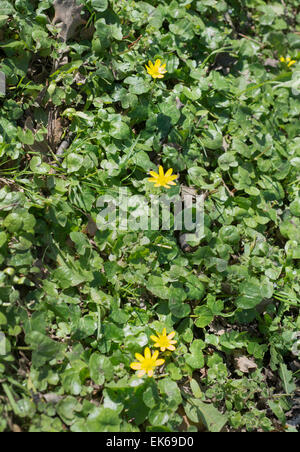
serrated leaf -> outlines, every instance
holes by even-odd
[[[294,381],[292,372],[288,370],[286,364],[281,363],[280,366],[279,373],[284,389],[286,394],[291,394],[296,390],[296,386]]]

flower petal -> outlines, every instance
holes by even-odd
[[[153,183],[157,183],[158,182],[157,178],[149,178],[148,181]]]
[[[159,338],[153,335],[151,335],[150,338],[151,339],[155,342],[158,342],[159,340]]]
[[[166,328],[164,328],[162,334],[164,336],[166,336]]]
[[[176,334],[176,332],[174,331],[172,332],[167,336],[169,340],[170,339],[171,340]]]
[[[165,174],[166,177],[170,177],[172,175],[173,171],[173,170],[171,167]]]
[[[135,356],[138,361],[143,362],[145,359],[141,354],[137,353],[136,352]]]
[[[177,349],[172,345],[170,345],[166,348],[171,351],[175,351]]]
[[[153,370],[149,370],[148,372],[148,376],[151,377],[153,376],[154,371]]]
[[[141,363],[134,362],[130,364],[131,369],[136,370],[141,370]]]
[[[160,365],[164,364],[165,360],[163,359],[159,359],[155,362],[155,366],[162,366]]]
[[[157,357],[158,357],[159,353],[158,351],[155,351],[152,357],[152,360],[155,361],[156,361]]]
[[[143,377],[146,373],[146,372],[143,368],[139,373],[138,371],[138,376],[139,378]]]
[[[149,173],[152,177],[157,178],[159,177],[159,174],[155,173],[157,172],[151,171]]]
[[[159,176],[164,177],[164,171],[162,166],[159,166]]]
[[[143,359],[151,359],[151,352],[149,348],[150,347],[146,347],[145,352],[144,350],[144,354],[145,358]]]

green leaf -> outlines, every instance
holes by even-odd
[[[182,299],[178,298],[175,298],[176,296],[173,290],[171,297],[169,301],[169,308],[172,314],[176,317],[180,319],[186,317],[190,314],[191,310],[190,306],[188,304],[184,303]]]
[[[108,357],[101,355],[98,353],[93,353],[90,358],[89,363],[90,376],[95,383],[99,385],[103,384],[105,380],[110,380],[113,376],[114,372],[110,361]]]
[[[73,395],[77,396],[81,393],[82,389],[82,382],[79,373],[80,372],[76,369],[71,368],[64,371],[62,375],[62,384],[64,389],[67,393],[71,393]]]
[[[203,135],[203,137],[201,137],[201,141],[204,147],[215,150],[220,148],[221,147],[223,142],[223,138],[221,133],[214,129],[210,129],[206,131],[205,131]]]
[[[293,378],[293,374],[292,372],[288,370],[287,365],[282,363],[280,364],[279,373],[280,377],[282,381],[283,387],[285,391],[285,393],[290,395],[291,394],[296,390],[296,386]]]
[[[124,83],[129,85],[129,89],[131,94],[134,94],[139,95],[147,93],[150,89],[151,87],[150,83],[146,80],[140,77],[136,76],[129,76],[131,77],[127,77],[124,81]]]
[[[10,1],[5,0],[1,0],[0,3],[1,13],[4,14],[10,15],[15,13],[15,10],[13,6]]]
[[[196,275],[189,275],[187,278],[186,286],[187,290],[188,288],[187,299],[200,301],[203,297],[205,293],[205,287],[204,285],[199,279]]]
[[[100,12],[104,12],[108,7],[108,0],[91,0],[91,4],[95,11]]]
[[[23,144],[29,145],[33,145],[35,140],[34,137],[33,133],[31,130],[27,129],[28,130],[22,130],[19,126],[18,131],[18,137]]]
[[[220,432],[226,424],[228,419],[226,415],[221,414],[212,404],[208,404],[201,401],[197,399],[195,399],[192,404],[185,404],[185,410],[187,415],[193,422],[197,422],[202,421],[207,428],[209,432]]]
[[[150,159],[147,153],[143,151],[140,151],[133,155],[133,160],[136,165],[141,168],[147,172],[151,170],[153,168],[153,164]]]
[[[214,317],[214,316],[211,311],[211,309],[206,306],[199,306],[201,307],[197,307],[194,312],[197,317],[195,324],[198,328],[203,328],[210,324],[212,321]]]
[[[284,411],[281,405],[280,400],[269,400],[268,403],[269,406],[273,412],[283,425],[287,424],[286,423],[286,417],[284,413]]]
[[[13,233],[19,231],[22,227],[23,224],[22,217],[20,214],[16,213],[10,213],[5,219],[3,223],[3,225],[9,232]]]
[[[50,165],[46,164],[48,163],[43,163],[41,157],[35,156],[31,158],[30,164],[30,168],[34,173],[42,175],[45,174],[49,174],[50,172]]]
[[[95,332],[97,328],[97,322],[95,316],[91,315],[86,315],[83,317],[81,317],[78,324],[76,322],[74,330],[75,329],[73,337],[77,340],[81,340],[88,337],[93,335]]]
[[[0,248],[7,242],[7,238],[8,238],[7,234],[3,231],[1,231],[0,234]]]
[[[290,205],[290,209],[292,214],[298,217],[300,217],[300,197],[297,197]]]
[[[202,350],[204,348],[204,344],[203,341],[195,339],[192,343],[190,347],[190,351],[191,353],[186,355],[186,363],[194,369],[200,369],[204,367],[204,358]]]
[[[224,243],[232,244],[236,244],[239,243],[240,239],[240,235],[236,227],[234,226],[224,226],[220,229],[219,234],[219,235],[221,239]]]
[[[263,299],[263,297],[261,289],[261,285],[259,281],[253,278],[247,281],[243,282],[240,286],[240,291],[243,294],[236,299],[236,304],[238,308],[245,309],[251,309],[258,305]]]
[[[82,408],[81,405],[76,398],[71,396],[67,396],[67,397],[60,401],[57,406],[57,411],[59,415],[66,424],[68,425],[73,422],[76,417],[76,413],[81,411]]]
[[[34,415],[36,411],[36,408],[32,400],[31,400],[27,398],[25,398],[18,400],[17,405],[17,407],[18,409],[16,414],[20,417],[23,418],[32,418]]]
[[[70,236],[71,240],[75,243],[79,255],[84,255],[85,253],[86,248],[87,248],[90,246],[88,241],[86,237],[83,233],[75,231],[73,232],[71,232]]]
[[[164,283],[163,279],[154,275],[151,275],[148,280],[147,286],[147,290],[148,290],[152,293],[159,298],[164,299],[168,299],[169,297],[169,289]]]
[[[177,383],[168,378],[164,378],[160,380],[159,379],[158,387],[162,395],[166,395],[168,402],[169,403],[175,402],[174,403],[177,407],[182,401],[181,393]]]
[[[70,153],[70,155],[69,153],[65,159],[64,163],[64,167],[68,168],[67,169],[68,173],[71,173],[79,171],[82,167],[84,162],[84,160],[83,156],[75,153]]]
[[[195,398],[202,398],[203,394],[199,385],[195,379],[191,379],[190,383],[191,389]]]
[[[113,138],[120,140],[124,140],[131,137],[129,136],[131,135],[129,126],[125,123],[123,121],[119,120],[120,121],[112,121],[110,125],[109,135],[110,134]]]
[[[105,432],[119,432],[120,430],[121,419],[118,413],[108,408],[101,407],[97,408],[90,414],[85,422],[87,431],[90,432],[100,433]],[[73,431],[81,431],[76,428],[76,423],[72,430]]]
[[[33,349],[32,356],[32,362],[35,367],[38,368],[42,366],[46,363],[50,361],[59,359],[63,356],[62,353],[66,346],[62,344],[53,340],[41,333],[37,331],[33,331],[26,336],[26,341],[31,345]]]

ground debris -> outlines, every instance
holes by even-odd
[[[69,39],[73,37],[76,31],[77,27],[85,23],[81,16],[81,13],[83,6],[82,4],[77,4],[77,0],[55,0],[54,4],[55,14],[53,21],[53,25],[60,25],[60,37],[65,43]]]

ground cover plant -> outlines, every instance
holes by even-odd
[[[300,272],[300,9],[298,0],[147,0],[0,0],[0,431],[103,432],[297,431],[300,421],[299,370],[300,318],[299,314]],[[97,229],[98,196],[117,197],[120,187],[130,193],[132,211],[143,216],[137,195],[178,194],[186,190],[204,198],[204,235],[188,238],[175,228],[154,230]]]

